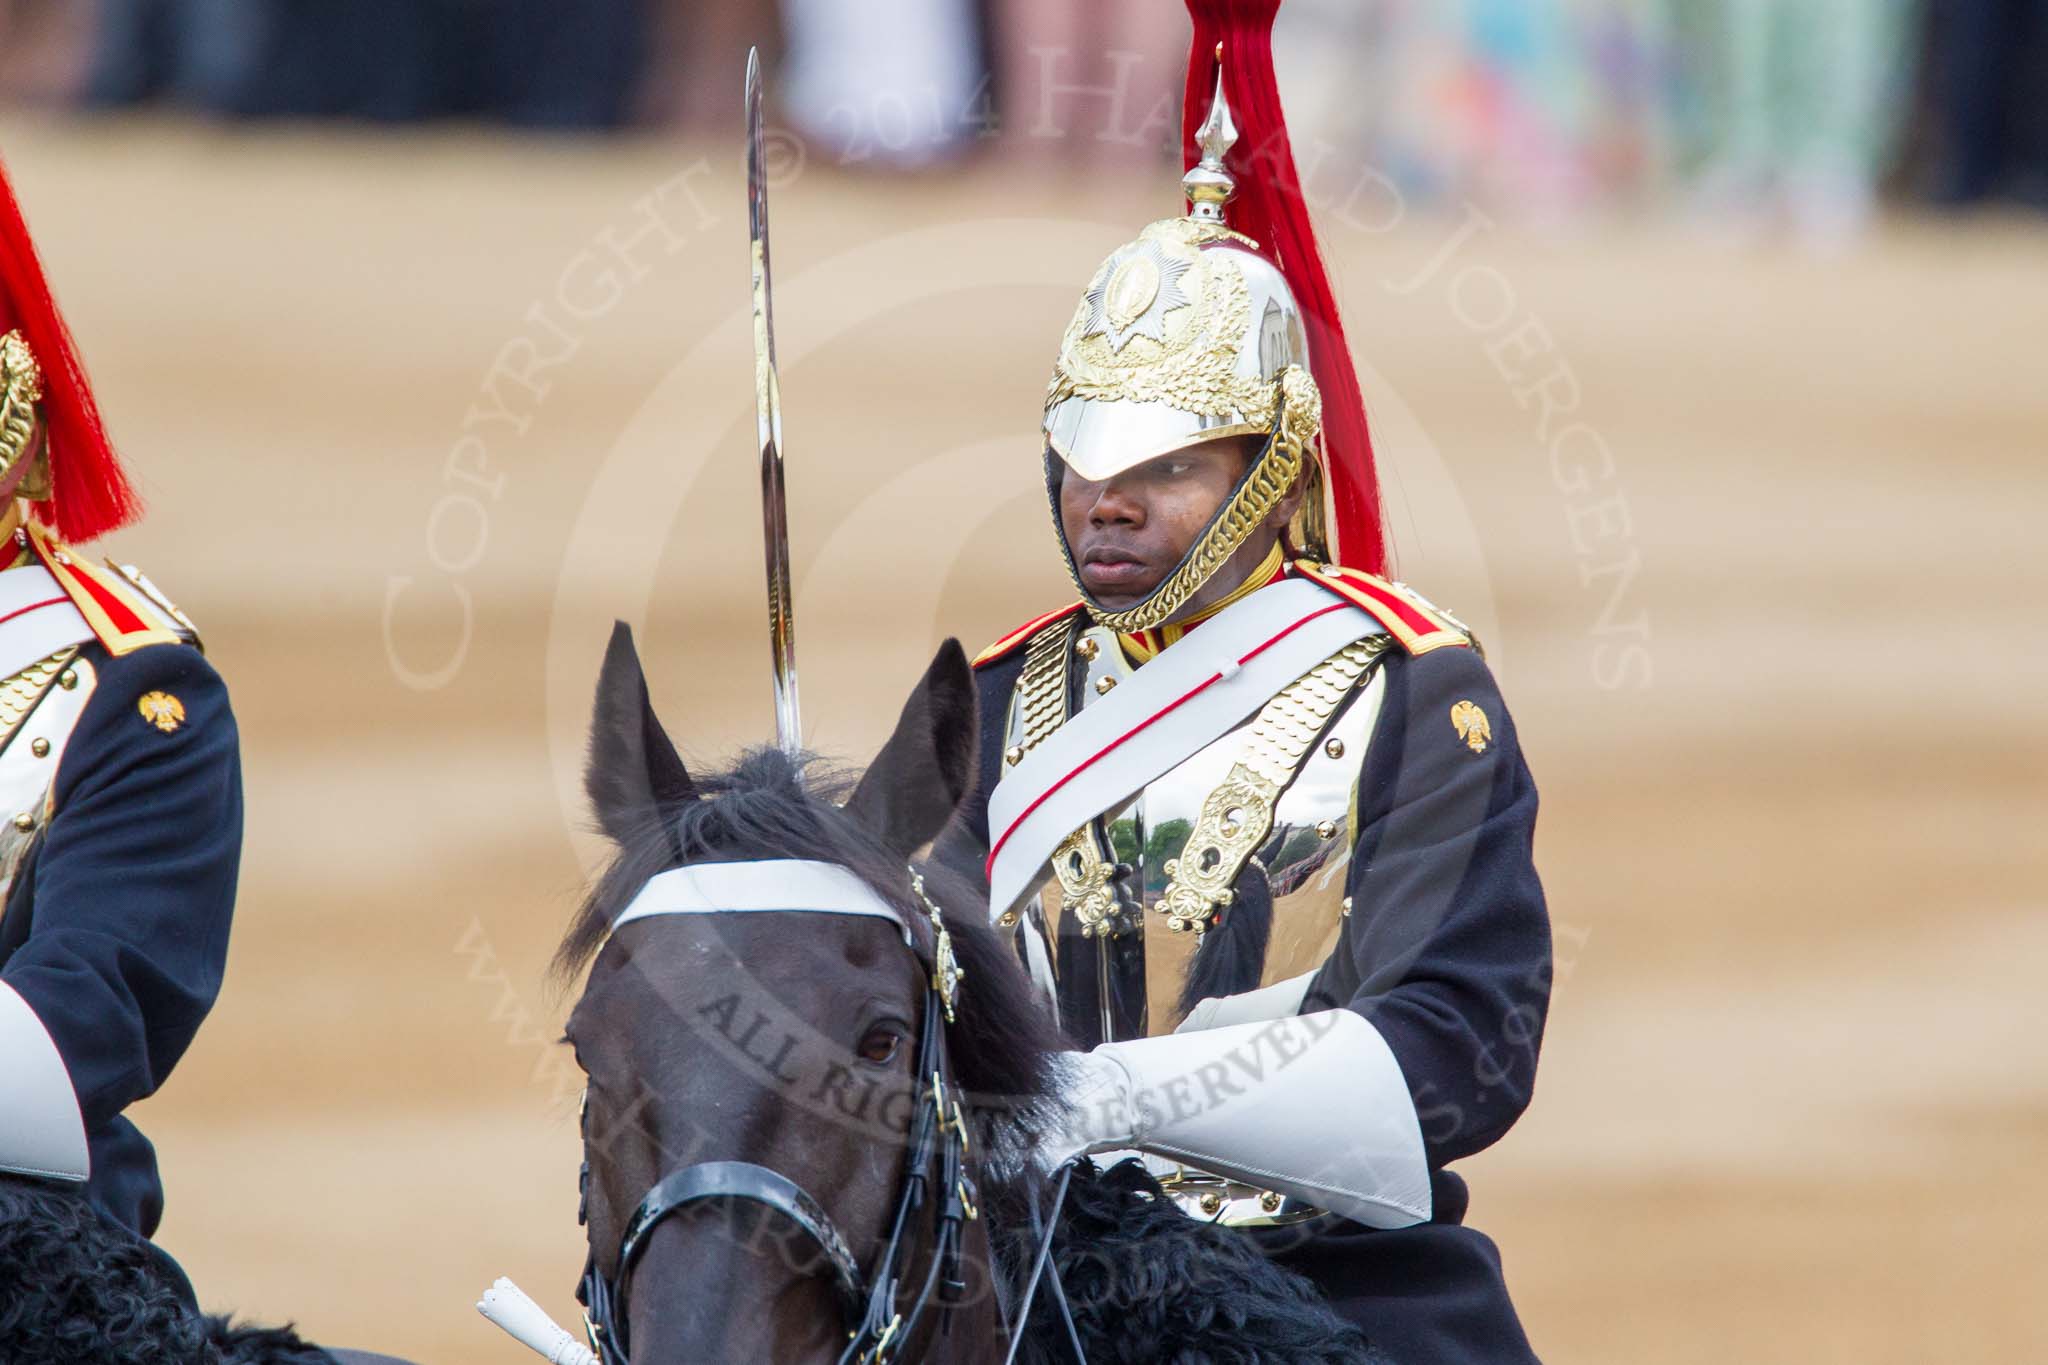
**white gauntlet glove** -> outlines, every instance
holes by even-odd
[[[1046,1134],[1040,1148],[1045,1165],[1052,1170],[1071,1158],[1130,1147],[1134,1141],[1133,1082],[1125,1065],[1100,1049],[1066,1054],[1059,1060],[1066,1077],[1062,1096],[1070,1107],[1063,1123]]]
[[[1356,1012],[1340,1009],[1100,1046],[1068,1060],[1070,1123],[1044,1144],[1048,1165],[1078,1155],[1131,1147],[1291,1196],[1374,1227],[1393,1228],[1428,1221],[1432,1206],[1430,1178],[1418,1117],[1397,1061],[1378,1031]]]

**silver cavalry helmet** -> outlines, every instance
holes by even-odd
[[[1095,606],[1066,555],[1076,586],[1096,621],[1121,631],[1155,627],[1176,613],[1304,476],[1319,477],[1314,454],[1320,438],[1321,410],[1299,307],[1282,273],[1257,252],[1257,244],[1225,225],[1223,208],[1236,189],[1222,162],[1237,136],[1219,74],[1212,106],[1198,137],[1204,156],[1182,181],[1192,208],[1187,216],[1155,222],[1109,256],[1097,270],[1063,338],[1043,413],[1047,472],[1057,527],[1060,461],[1090,481],[1102,481],[1158,456],[1208,440],[1251,433],[1268,437],[1264,451],[1178,567],[1141,603],[1118,613]],[[1301,539],[1320,544],[1321,498],[1307,497]]]

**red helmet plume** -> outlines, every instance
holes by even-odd
[[[81,359],[51,293],[9,179],[0,166],[0,332],[19,330],[36,356],[42,373],[41,416],[46,436],[51,476],[51,497],[39,512],[65,539],[88,541],[133,521],[141,512],[140,500],[112,450]]]
[[[1230,226],[1255,240],[1286,278],[1304,317],[1313,373],[1322,397],[1323,458],[1329,488],[1332,556],[1343,565],[1373,573],[1386,571],[1388,555],[1368,424],[1348,344],[1303,197],[1284,121],[1273,61],[1271,33],[1280,0],[1186,0],[1195,25],[1185,96],[1183,134],[1185,168],[1194,167],[1202,154],[1195,137],[1214,93],[1220,44],[1223,87],[1242,134],[1225,161],[1237,183],[1228,211]]]

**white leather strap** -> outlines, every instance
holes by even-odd
[[[43,565],[34,563],[0,572],[0,677],[7,677],[63,648],[94,638],[94,632],[64,589]]]
[[[51,1036],[31,1007],[13,988],[0,981],[0,1172],[82,1182],[90,1175],[90,1159],[82,1117],[69,1073]]]
[[[614,932],[630,922],[655,916],[681,914],[808,912],[877,917],[891,921],[903,934],[907,944],[914,941],[902,914],[847,868],[835,864],[802,860],[768,860],[747,862],[703,863],[680,867],[653,876],[611,924]]]
[[[1378,1031],[1357,1012],[1340,1010],[1104,1045],[1090,1057],[1120,1065],[1129,1079],[1127,1141],[1107,1142],[1119,1124],[1090,1120],[1109,1146],[1132,1146],[1309,1202],[1375,1228],[1401,1228],[1429,1220],[1432,1208],[1430,1177],[1417,1113],[1396,1058]],[[1096,1076],[1094,1100],[1102,1103],[1101,1079]]]
[[[1033,886],[1053,850],[1074,830],[1228,732],[1288,684],[1347,644],[1384,629],[1376,619],[1310,579],[1290,578],[1261,589],[1218,614],[1063,725],[1000,780],[989,800],[991,913],[999,916]]]

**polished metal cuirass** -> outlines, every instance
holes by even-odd
[[[1232,915],[1260,915],[1270,903],[1271,924],[1262,961],[1241,967],[1230,993],[1291,980],[1320,967],[1336,944],[1342,921],[1353,840],[1355,785],[1381,704],[1386,636],[1369,636],[1282,693],[1278,700],[1098,817],[1053,856],[1077,863],[1064,879],[1051,864],[1037,892],[1002,917],[1039,986],[1055,1001],[1063,1028],[1080,1045],[1170,1033],[1183,1017],[1197,953],[1211,934],[1227,934]],[[1134,671],[1112,631],[1065,622],[1054,625],[1063,658],[1064,717],[1108,695]],[[1049,730],[1046,694],[1051,641],[1039,641],[1010,705],[1007,762],[1029,749]],[[1200,882],[1204,869],[1226,890],[1210,921],[1187,915],[1188,883]],[[1103,855],[1092,897],[1082,894],[1091,845]],[[1248,768],[1264,777],[1246,783],[1248,750],[1259,756]]]

